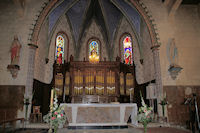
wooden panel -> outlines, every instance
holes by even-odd
[[[17,118],[17,114],[18,110],[23,110],[24,102],[24,96],[25,86],[20,86],[4,85],[0,85],[0,116],[0,121]]]

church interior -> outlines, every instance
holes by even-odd
[[[63,106],[66,116],[68,129],[93,127],[114,127],[121,128],[131,126],[136,127],[141,124],[137,116],[144,101],[147,106],[152,108],[152,118],[151,123],[155,123],[165,125],[168,127],[181,127],[185,132],[190,131],[200,130],[199,114],[200,100],[200,53],[198,49],[200,49],[200,0],[0,0],[0,40],[1,54],[0,61],[0,131],[5,131],[5,128],[14,125],[15,129],[21,129],[20,121],[26,125],[36,124],[35,128],[42,128],[38,124],[44,124],[43,117],[53,110],[55,94],[58,106]]]

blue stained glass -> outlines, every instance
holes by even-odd
[[[89,45],[89,60],[92,62],[98,62],[99,60],[99,46],[97,42],[96,41],[92,41]]]

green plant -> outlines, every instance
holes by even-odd
[[[43,117],[44,122],[49,123],[51,128],[55,129],[54,130],[54,133],[56,133],[58,128],[60,127],[64,127],[63,126],[65,123],[67,118],[64,112],[64,111],[63,107],[59,106],[57,102],[57,100],[58,102],[57,97],[55,93],[55,97],[54,99],[52,111],[51,111],[46,115]]]
[[[29,97],[25,97],[24,99],[25,111],[25,119],[27,120],[28,111],[28,107],[30,103],[29,101]]]
[[[152,121],[153,117],[153,108],[152,107],[148,107],[145,103],[143,98],[141,94],[141,100],[142,106],[139,108],[138,121],[142,123],[144,128],[144,132],[146,133],[147,129],[147,124]]]
[[[165,105],[169,104],[168,103],[166,97],[165,97],[159,102],[161,103],[159,103],[162,107],[163,118],[165,115]]]

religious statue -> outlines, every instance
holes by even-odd
[[[18,42],[18,38],[15,34],[14,39],[12,43],[12,45],[10,49],[11,55],[11,65],[18,65],[19,61],[20,53],[21,45],[19,41]]]
[[[12,75],[13,78],[16,78],[19,70],[20,70],[19,61],[20,53],[21,45],[19,41],[18,42],[18,38],[15,34],[14,39],[11,46],[10,50],[11,54],[11,64],[7,66],[8,71],[10,71]]]
[[[168,70],[169,71],[171,76],[173,80],[175,80],[178,74],[183,68],[178,65],[178,50],[175,43],[175,39],[173,38],[171,39],[170,39],[168,44],[167,47],[167,54],[170,65],[170,66]]]
[[[97,56],[97,53],[95,49],[91,50],[91,56]]]
[[[169,42],[168,49],[167,48],[168,52],[167,55],[168,53],[168,59],[170,63],[170,65],[173,65],[178,63],[178,52],[177,48],[175,44],[175,40],[176,39],[172,38],[170,44]]]

